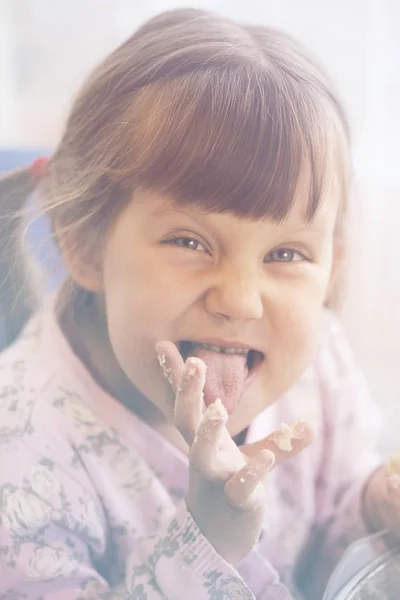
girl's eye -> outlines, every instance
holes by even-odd
[[[203,245],[199,241],[194,238],[188,237],[176,237],[168,242],[185,249],[201,251],[205,252],[207,251]]]
[[[299,252],[289,248],[280,248],[270,252],[267,256],[265,262],[298,262],[307,260],[305,256]]]

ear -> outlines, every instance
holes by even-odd
[[[64,232],[58,231],[56,226],[57,237],[59,248],[63,257],[64,262],[70,277],[76,283],[82,288],[92,292],[102,292],[103,286],[102,253],[98,243],[94,239],[91,245],[90,240],[85,240],[83,244],[78,242],[72,234]]]
[[[342,238],[337,238],[334,243],[332,265],[330,277],[325,300],[327,306],[334,307],[339,305],[342,294],[343,280],[343,266],[345,254],[344,242]]]

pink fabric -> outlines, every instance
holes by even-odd
[[[236,569],[225,562],[201,534],[183,502],[188,482],[188,460],[157,433],[99,388],[69,347],[49,307],[34,318],[18,341],[0,357],[0,597],[8,600],[97,598],[150,600],[161,599],[239,599],[280,600],[298,597],[297,582],[307,591],[307,598],[319,598],[328,576],[348,543],[366,533],[360,514],[360,493],[363,481],[377,463],[374,445],[379,418],[367,395],[363,381],[354,364],[341,328],[333,316],[327,314],[315,363],[292,390],[274,406],[267,409],[251,424],[248,441],[260,439],[284,422],[307,418],[316,423],[320,433],[315,443],[301,455],[277,468],[270,476],[268,515],[259,544]]]

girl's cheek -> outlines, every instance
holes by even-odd
[[[313,353],[317,342],[323,313],[323,308],[322,301],[312,301],[312,299],[298,298],[294,297],[291,303],[286,305],[281,313],[282,317],[282,329],[284,330],[287,341],[295,352],[309,355]]]

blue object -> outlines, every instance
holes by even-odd
[[[48,155],[49,151],[42,148],[26,148],[22,149],[16,148],[0,148],[0,173],[4,173],[29,166],[37,158]]]
[[[2,173],[16,169],[27,167],[37,158],[48,154],[47,150],[38,148],[36,149],[20,149],[17,148],[13,149],[0,149],[0,173]]]
[[[27,209],[27,227],[25,235],[25,241],[28,252],[38,263],[45,273],[45,293],[50,293],[56,289],[60,283],[65,277],[66,272],[61,259],[60,254],[53,240],[50,222],[46,216],[40,214],[33,195],[32,200]],[[0,174],[20,168],[28,167],[37,158],[49,155],[49,151],[45,149],[0,149]]]

